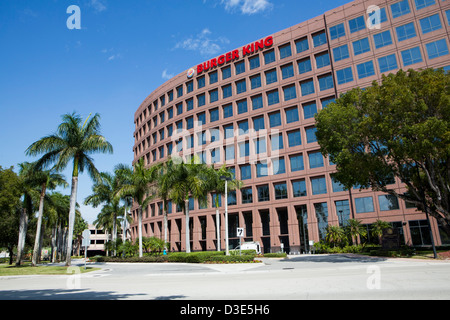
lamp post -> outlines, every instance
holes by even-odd
[[[225,246],[226,254],[228,257],[229,253],[229,247],[228,228],[228,185],[228,181],[229,181],[233,180],[229,177],[223,176],[220,177],[221,180],[225,180],[225,243],[226,241]]]

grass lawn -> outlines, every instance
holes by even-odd
[[[32,267],[30,263],[26,263],[25,265],[19,266],[4,264],[0,264],[0,276],[8,276],[31,275],[65,275],[74,273],[73,269],[68,270],[68,267],[62,266],[49,266],[41,265],[36,267]],[[79,272],[84,273],[97,270],[100,270],[100,268],[86,267],[86,271],[83,266],[81,267],[79,267]],[[73,266],[70,268],[78,268]]]

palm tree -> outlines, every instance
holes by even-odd
[[[227,169],[225,165],[216,170],[213,165],[210,167],[211,181],[210,191],[216,195],[213,205],[216,209],[216,226],[217,248],[218,252],[221,250],[220,239],[220,223],[219,200],[220,196],[225,193],[225,181],[222,177],[231,178],[227,183],[227,192],[232,191],[243,187],[243,182],[235,178],[233,173]]]
[[[200,203],[205,204],[207,201],[207,194],[211,189],[213,177],[208,167],[202,163],[198,163],[197,159],[194,157],[188,162],[179,161],[180,163],[174,163],[173,184],[169,193],[169,198],[182,208],[185,213],[186,251],[188,254],[190,251],[190,241],[189,218],[189,198],[191,195],[194,199],[198,199]]]
[[[150,192],[150,184],[155,181],[155,172],[145,167],[142,157],[134,166],[134,170],[132,170],[126,166],[122,166],[121,170],[122,170],[121,174],[125,177],[122,185],[117,192],[115,196],[122,198],[128,196],[132,197],[138,205],[138,230],[139,252],[139,257],[143,257],[142,240],[142,212],[143,208],[147,207],[152,198],[149,196]]]
[[[334,248],[336,245],[336,243],[339,243],[345,239],[345,234],[343,228],[339,226],[335,225],[328,225],[327,228],[326,241],[333,244]]]
[[[40,183],[41,187],[39,205],[39,211],[38,215],[37,228],[33,253],[32,260],[32,266],[36,266],[37,262],[39,258],[40,250],[40,243],[42,226],[42,222],[44,211],[44,201],[46,194],[46,190],[54,190],[56,187],[61,186],[67,187],[68,183],[65,181],[64,176],[52,170],[39,170],[39,168],[34,168],[35,164],[33,164],[33,169],[35,177],[36,183]]]
[[[36,187],[39,185],[34,174],[33,165],[28,162],[24,162],[19,164],[19,170],[20,186],[23,197],[22,205],[20,209],[19,228],[19,237],[18,241],[17,252],[16,265],[21,265],[24,246],[25,246],[26,235],[28,227],[28,222],[29,216],[33,210],[33,203],[32,199],[36,196],[37,192]]]
[[[363,238],[366,234],[366,231],[364,227],[362,225],[360,220],[354,219],[349,219],[348,222],[347,228],[352,240],[352,242],[354,238],[356,245],[358,242],[358,238],[359,236],[363,236]]]
[[[378,237],[379,241],[380,245],[381,243],[381,238],[383,234],[383,230],[391,227],[391,224],[388,222],[378,219],[373,223],[372,234],[373,236]]]
[[[67,240],[67,245],[66,266],[70,266],[71,260],[73,234],[75,219],[75,207],[76,203],[79,173],[83,173],[86,169],[93,180],[99,180],[100,175],[94,164],[90,155],[96,153],[112,153],[113,149],[111,145],[100,133],[100,118],[99,114],[95,114],[91,119],[90,115],[84,124],[80,115],[74,113],[63,115],[61,124],[59,125],[56,133],[42,138],[34,143],[26,149],[26,154],[33,156],[44,153],[44,155],[37,161],[37,165],[43,167],[55,163],[54,169],[60,171],[66,168],[69,161],[73,161],[72,181],[71,188],[69,219],[69,224]]]

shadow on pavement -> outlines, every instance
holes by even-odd
[[[144,294],[118,294],[112,291],[101,292],[97,291],[90,291],[79,289],[65,290],[46,289],[42,290],[6,290],[0,291],[0,300],[113,300],[132,299],[139,296],[146,295]]]
[[[354,262],[365,263],[365,262],[369,263],[385,261],[388,259],[381,257],[371,257],[359,255],[347,254],[318,254],[316,255],[309,255],[289,256],[289,258],[280,260],[280,261],[285,262],[315,262],[320,263],[324,262],[333,263],[345,263]]]

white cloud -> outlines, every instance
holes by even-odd
[[[184,40],[179,42],[175,45],[175,49],[182,49],[194,51],[198,51],[202,55],[213,55],[218,53],[222,51],[222,45],[230,43],[228,39],[224,37],[219,37],[215,39],[211,39],[210,36],[212,33],[208,28],[204,28],[201,33],[195,36],[192,36]]]
[[[168,80],[174,77],[174,75],[169,73],[168,72],[166,68],[162,73],[162,78],[166,80]]]
[[[226,10],[229,11],[239,10],[243,14],[251,15],[265,11],[270,9],[274,6],[270,1],[266,0],[221,0],[221,2],[225,7]]]
[[[89,6],[93,8],[94,8],[95,11],[100,12],[105,11],[107,8],[104,2],[106,1],[104,0],[90,0],[89,2]]]

